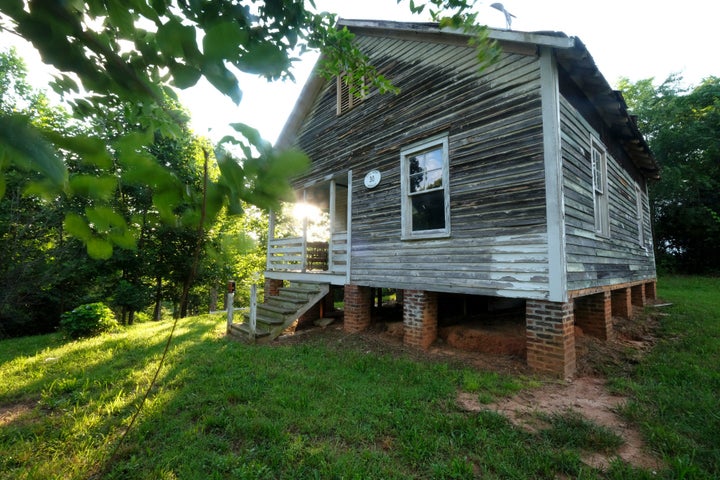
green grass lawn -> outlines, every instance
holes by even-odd
[[[466,412],[456,405],[458,391],[470,392],[485,401],[538,385],[537,381],[475,370],[459,364],[390,352],[363,342],[362,336],[305,336],[302,341],[270,346],[248,346],[224,337],[224,318],[205,316],[181,320],[160,378],[124,443],[117,445],[152,378],[171,327],[169,322],[138,324],[121,332],[79,341],[66,341],[56,335],[0,341],[0,479],[190,479],[371,478],[518,478],[714,478],[720,475],[720,409],[715,395],[720,391],[720,279],[664,278],[658,294],[674,304],[662,318],[656,348],[629,371],[609,372],[613,386],[632,396],[623,413],[639,425],[650,447],[662,455],[669,470],[654,473],[616,462],[605,473],[586,466],[579,458],[588,451],[611,452],[619,446],[617,438],[581,418],[551,417],[549,429],[531,432],[513,426],[507,419],[493,412]]]
[[[657,344],[636,368],[630,378],[621,377],[614,380],[633,398],[622,412],[632,421],[639,424],[648,444],[663,456],[672,469],[672,478],[720,478],[720,278],[670,277],[661,279],[658,284],[658,297],[674,304],[661,310],[668,315],[661,318]]]

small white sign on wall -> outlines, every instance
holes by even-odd
[[[381,179],[381,173],[377,170],[372,170],[367,173],[364,179],[364,185],[369,189],[376,187],[379,183]]]

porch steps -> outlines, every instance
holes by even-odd
[[[326,296],[329,291],[329,284],[325,283],[295,282],[288,286],[280,288],[278,295],[268,297],[266,303],[258,303],[256,311],[256,322],[255,335],[252,334],[249,319],[249,315],[245,315],[242,323],[231,324],[229,333],[253,343],[267,343],[276,338],[296,320],[302,315],[308,311]]]

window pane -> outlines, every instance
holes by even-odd
[[[436,188],[442,188],[443,167],[442,148],[431,149],[409,157],[409,167],[410,193],[414,193]]]
[[[422,191],[423,173],[423,169],[421,164],[422,160],[422,156],[413,156],[409,158],[409,176],[410,192]]]
[[[409,173],[411,176],[416,175],[423,172],[424,168],[424,163],[421,161],[423,160],[422,156],[409,156]]]
[[[436,148],[436,149],[424,152],[425,162],[424,166],[425,170],[431,170],[442,169],[443,165],[442,148]]]
[[[411,197],[412,207],[412,231],[428,230],[445,229],[445,223],[444,192],[441,190],[415,195]]]
[[[442,178],[443,172],[441,168],[437,170],[429,170],[426,172],[425,183],[425,190],[433,189],[442,187]]]
[[[604,188],[603,170],[603,166],[602,155],[597,149],[593,149],[592,153],[593,165],[593,171],[594,177],[595,187],[598,192],[602,192]]]

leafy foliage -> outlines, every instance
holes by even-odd
[[[60,326],[61,331],[71,338],[75,338],[94,336],[106,332],[111,331],[119,326],[111,309],[101,302],[81,305],[69,312],[64,313],[61,317]]]
[[[335,15],[316,11],[313,2],[294,0],[188,2],[167,0],[101,0],[50,2],[12,0],[0,3],[0,28],[31,41],[46,62],[60,71],[52,86],[70,107],[72,116],[52,109],[44,96],[34,93],[23,79],[24,68],[18,58],[0,57],[0,190],[0,201],[9,203],[8,214],[0,218],[0,228],[10,233],[0,239],[13,255],[0,269],[3,279],[23,279],[0,298],[0,319],[19,318],[17,314],[37,311],[37,305],[52,305],[49,328],[70,305],[103,299],[122,311],[120,316],[131,324],[134,312],[147,303],[151,284],[157,313],[163,301],[172,301],[182,316],[199,303],[195,280],[213,282],[210,293],[231,274],[218,259],[248,266],[250,273],[234,271],[232,277],[248,283],[261,262],[256,246],[221,252],[236,224],[228,217],[244,213],[249,205],[272,209],[291,196],[288,179],[306,169],[308,158],[297,150],[277,151],[249,125],[233,124],[235,132],[213,148],[187,130],[188,115],[177,103],[177,88],[188,88],[203,78],[237,104],[243,99],[238,71],[276,80],[292,79],[292,65],[306,50],[322,50],[320,72],[328,77],[345,73],[352,83],[387,92],[397,91],[354,44],[351,32],[337,29]],[[492,54],[494,48],[470,10],[476,0],[430,0],[409,5],[416,13],[427,11],[441,24],[477,33],[478,52]],[[21,240],[14,234],[28,226],[36,229]],[[238,260],[238,250],[253,252],[247,262]],[[90,258],[79,259],[78,248],[82,245]],[[62,258],[71,263],[63,267],[57,260]],[[29,246],[33,255],[21,256]],[[34,324],[30,317],[19,324]]]
[[[680,86],[681,77],[671,76],[656,88],[652,84],[652,79],[641,80],[632,85],[626,80],[620,83],[630,106],[639,117],[640,126],[648,135],[650,145],[661,167],[662,180],[651,187],[654,226],[656,239],[657,257],[661,267],[685,273],[720,273],[720,256],[717,246],[720,241],[720,142],[716,133],[720,130],[720,77],[710,77],[689,91]]]
[[[97,278],[97,273],[87,257],[82,254],[78,242],[67,239],[63,232],[61,209],[66,206],[60,198],[42,199],[30,194],[35,182],[47,182],[49,177],[31,172],[23,162],[12,162],[0,152],[0,168],[4,194],[0,199],[0,286],[0,337],[53,331],[63,311],[90,300],[86,295],[92,295],[91,290],[86,283],[89,278]],[[75,128],[67,112],[62,109],[50,106],[46,96],[33,90],[27,82],[27,74],[24,64],[15,51],[0,52],[0,115],[2,119],[24,118],[41,129],[53,128],[73,136]],[[0,135],[14,136],[17,131],[0,128]],[[9,149],[0,146],[0,151],[8,153]]]

